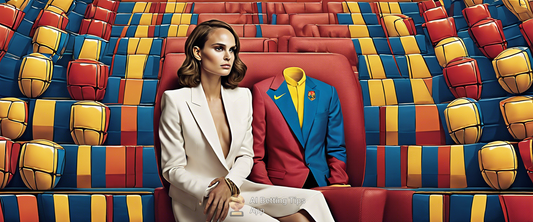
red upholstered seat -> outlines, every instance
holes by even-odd
[[[5,4],[0,4],[0,15],[1,13],[0,20],[0,24],[9,28],[13,30],[16,30],[22,21],[25,15],[23,11],[18,9],[13,6]]]
[[[468,25],[471,26],[477,22],[484,19],[491,18],[491,15],[489,10],[487,4],[480,4],[474,6],[463,9],[462,13]]]
[[[370,221],[383,221],[384,213],[387,197],[387,190],[379,188],[357,187],[347,188],[325,187],[312,188],[322,192],[334,217],[335,221],[340,222],[348,222],[359,221],[363,222]]]
[[[356,77],[353,73],[352,66],[344,56],[337,54],[311,53],[241,53],[240,57],[247,66],[248,70],[246,75],[240,86],[249,88],[255,83],[281,73],[286,67],[293,66],[302,67],[307,75],[332,85],[337,89],[342,106],[346,137],[347,161],[347,172],[350,178],[350,184],[359,187],[362,183],[365,164],[366,142],[364,124],[363,102],[360,85]],[[160,145],[158,132],[160,113],[160,97],[165,90],[178,88],[176,72],[186,57],[182,54],[171,53],[165,57],[165,61],[161,67],[161,73],[154,110],[154,144],[158,163],[160,159]],[[157,221],[172,221],[169,195],[159,195],[163,198],[158,200],[156,209]],[[381,217],[382,209],[370,208],[365,211],[353,210],[348,212],[352,218],[368,218],[360,215],[377,216]],[[336,204],[345,202],[345,195],[333,197]],[[165,181],[164,186],[168,188],[169,184]],[[366,199],[360,200],[363,205]],[[370,200],[376,199],[370,195]],[[338,212],[335,208],[332,212]],[[363,194],[363,198],[368,197]]]
[[[419,9],[419,11],[421,14],[430,9],[435,8],[439,6],[440,6],[440,2],[436,2],[432,0],[426,0],[428,1],[423,1],[418,3]]]
[[[61,12],[61,14],[59,14],[53,11],[45,10],[41,10],[36,19],[32,27],[30,34],[32,37],[34,33],[38,26],[50,26],[55,27],[64,31],[69,21],[68,17],[67,16],[64,12]]]
[[[239,37],[256,37],[257,33],[257,29],[256,25],[248,24],[231,24],[232,27],[236,32]]]
[[[309,37],[323,37],[344,38],[351,38],[351,34],[348,25],[338,25],[334,24],[328,25],[321,25],[307,24],[303,29],[304,36]]]
[[[6,26],[0,25],[0,61],[6,53],[8,49],[9,44],[12,37],[15,32]]]
[[[194,8],[193,13],[197,14],[206,13],[260,13],[257,8],[257,4],[254,2],[194,2]]]
[[[241,48],[240,52],[277,52],[277,45],[275,41],[267,38],[240,38]],[[185,51],[184,47],[187,37],[170,37],[165,39],[163,43],[163,47],[161,56],[164,57],[168,54],[173,53],[184,53]]]
[[[268,38],[274,41],[278,45],[276,51],[281,52],[288,52],[288,38],[296,36],[294,29],[291,25],[283,25],[261,24],[254,25],[250,24],[231,24],[232,28],[236,31],[239,37],[249,37]]]
[[[86,19],[94,19],[104,21],[111,24],[114,24],[115,19],[116,15],[116,12],[100,7],[91,4],[87,6],[84,17],[85,16]]]
[[[346,57],[352,66],[355,73],[357,70],[357,54],[354,47],[352,40],[349,38],[327,38],[305,37],[293,37],[289,39],[289,52],[303,52],[307,53],[312,52],[333,53],[337,53],[342,55]]]
[[[289,24],[289,14],[315,13],[320,13],[324,12],[323,10],[323,6],[321,2],[266,2],[262,4],[264,4],[266,8],[266,12],[268,17],[268,23],[272,23],[272,17],[275,13],[277,18],[276,20],[276,24]]]
[[[500,53],[507,48],[507,44],[505,36],[503,31],[503,27],[501,21],[496,19],[491,18],[487,18],[479,21],[475,23],[469,27],[468,31],[473,40],[476,44],[480,51],[487,57],[491,59],[496,57]]]
[[[111,33],[111,26],[110,24],[103,21],[91,19],[85,19],[81,22],[79,34],[89,34],[97,36],[107,40],[109,40]]]
[[[413,221],[413,217],[412,200],[414,191],[406,190],[387,190],[387,196],[385,208],[383,221],[408,222]]]
[[[266,23],[264,16],[259,16],[259,14],[255,13],[256,14],[250,13],[243,14],[237,13],[200,13],[202,14],[198,14],[198,24],[202,23],[202,22],[214,19],[216,19],[224,21],[230,24],[262,24]]]
[[[436,7],[427,10],[423,13],[424,19],[427,22],[434,20],[443,19],[447,17],[448,17],[448,15],[446,11],[443,7]]]
[[[533,46],[533,20],[528,20],[519,25],[520,29],[521,32],[523,36],[530,48]]]
[[[301,36],[301,37],[305,36],[305,35],[303,31],[304,26],[308,24],[336,24],[336,16],[332,13],[311,13],[309,14],[290,14],[289,17],[289,22],[290,24],[294,29],[296,36]]]
[[[120,1],[110,0],[94,0],[92,3],[93,5],[107,9],[111,11],[115,11],[115,13],[118,9],[118,8]]]
[[[448,18],[430,21],[423,24],[427,30],[427,32],[431,41],[433,45],[436,45],[439,41],[449,37],[456,37],[457,33],[454,18],[452,17],[448,17]]]

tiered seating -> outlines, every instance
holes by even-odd
[[[514,85],[514,78],[530,80],[531,52],[523,47],[507,56],[496,57],[507,48],[531,45],[533,37],[530,4],[506,0],[476,6],[477,1],[361,2],[122,2],[111,0],[51,0],[47,2],[10,0],[0,6],[0,97],[16,97],[27,103],[27,127],[15,144],[14,154],[26,140],[45,139],[59,143],[65,150],[65,170],[53,191],[21,194],[28,191],[20,174],[16,172],[1,198],[1,213],[6,221],[37,221],[103,219],[118,221],[173,221],[170,202],[157,168],[159,152],[157,130],[160,109],[158,99],[163,90],[176,87],[175,74],[184,57],[184,42],[197,24],[210,19],[220,19],[230,23],[240,37],[242,59],[248,66],[247,76],[241,85],[247,87],[287,66],[301,66],[310,75],[336,86],[343,104],[348,158],[348,172],[352,186],[379,187],[358,189],[348,193],[321,187],[337,221],[399,221],[451,221],[483,219],[487,221],[522,221],[529,216],[515,209],[529,207],[531,180],[528,141],[523,141],[516,163],[518,170],[510,192],[526,192],[521,195],[504,195],[493,190],[480,173],[478,152],[487,143],[497,140],[519,142],[529,131],[511,132],[530,122],[518,122],[527,112],[502,115],[502,110],[512,110],[515,104],[507,99],[513,94],[532,95],[531,81]],[[72,138],[70,124],[78,115],[70,109],[79,100],[97,100],[109,109],[109,113],[88,118],[98,122],[109,116],[109,124],[93,132],[104,133],[105,142],[98,145],[74,144],[80,140]],[[458,97],[475,98],[455,107],[476,107],[458,113],[446,107]],[[480,134],[467,144],[455,144],[466,140],[461,131],[466,125]],[[512,56],[513,70],[506,72],[496,64]],[[349,207],[340,199],[348,197],[360,201],[360,206]],[[459,116],[461,121],[449,120]],[[525,98],[518,101],[529,104]]]

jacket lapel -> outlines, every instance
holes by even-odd
[[[228,157],[232,156],[235,152],[239,150],[238,144],[233,141],[242,141],[242,136],[244,136],[245,132],[237,132],[239,128],[235,126],[239,122],[238,120],[245,117],[241,116],[241,109],[244,109],[248,107],[240,107],[235,104],[240,98],[238,94],[234,93],[232,90],[226,89],[222,87],[221,93],[227,120],[229,125],[230,133],[231,137],[230,148],[228,155]],[[229,164],[231,163],[226,163]]]
[[[199,86],[191,88],[191,102],[187,101],[189,107],[195,119],[203,134],[207,140],[211,148],[212,148],[219,160],[226,169],[228,169],[224,159],[218,136],[211,113],[201,84]]]
[[[287,87],[287,83],[284,80],[282,75],[279,75],[274,78],[273,83],[271,87],[267,92],[267,93],[272,100],[277,106],[280,111],[284,117],[284,118],[302,146],[303,147],[305,143],[302,134],[302,129],[300,128],[298,116],[296,109],[293,102],[289,91]],[[280,79],[279,78],[283,80],[279,85]]]
[[[315,119],[316,113],[320,98],[319,94],[320,92],[316,88],[315,84],[311,78],[307,77],[305,85],[304,112],[303,122],[302,127],[302,131],[304,142],[306,142],[302,144],[306,144],[312,127]]]

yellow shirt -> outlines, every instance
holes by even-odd
[[[283,73],[285,79],[293,102],[299,118],[300,127],[302,127],[303,121],[304,106],[305,90],[305,84],[306,76],[304,70],[298,67],[289,67],[284,70]]]

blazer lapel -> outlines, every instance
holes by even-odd
[[[189,107],[195,119],[203,134],[207,140],[211,148],[212,148],[219,160],[226,169],[228,169],[224,159],[218,136],[211,113],[201,84],[199,86],[191,88],[191,102],[187,101]]]
[[[282,114],[284,118],[302,146],[303,147],[305,143],[302,134],[302,130],[300,127],[299,122],[298,115],[290,94],[289,90],[288,90],[286,81],[283,80],[280,85],[275,84],[266,92],[275,103]],[[283,76],[276,76],[273,82],[275,82],[277,78],[283,78]]]
[[[222,88],[221,93],[227,120],[228,122],[231,135],[230,149],[227,157],[232,156],[239,149],[238,144],[233,141],[242,141],[242,136],[244,136],[245,132],[238,132],[236,125],[239,121],[238,120],[245,117],[241,116],[241,109],[247,109],[247,107],[240,107],[234,103],[239,100],[239,94],[233,93],[234,91],[228,89]],[[234,158],[229,158],[232,159]]]
[[[304,115],[303,119],[302,130],[303,138],[306,144],[315,118],[317,109],[319,103],[320,95],[319,97],[320,91],[316,89],[316,85],[311,78],[307,77],[305,85],[304,111]]]

